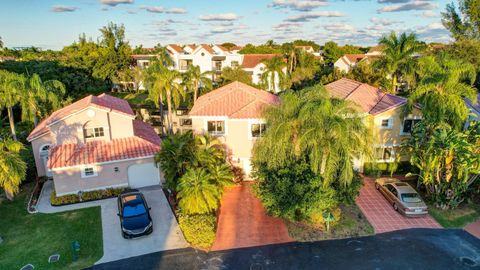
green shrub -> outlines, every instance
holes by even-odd
[[[355,173],[352,180],[351,184],[349,186],[345,187],[338,182],[333,182],[332,186],[337,192],[336,198],[337,198],[339,202],[349,205],[354,204],[356,198],[359,194],[360,189],[363,185],[363,181],[361,176],[357,173]]]
[[[410,173],[408,172],[414,173],[418,172],[418,169],[411,165],[410,162],[406,161],[401,161],[403,162],[393,163],[365,163],[364,166],[364,171],[365,175],[372,176],[390,175],[393,170],[393,174],[405,174]]]
[[[109,189],[91,191],[82,193],[82,202],[114,197],[118,196],[122,192],[126,190],[126,188],[107,188]],[[53,191],[50,200],[52,205],[57,206],[67,204],[76,203],[80,202],[79,196],[76,194],[66,195],[57,197],[55,191]]]
[[[189,243],[196,247],[199,247],[205,249],[209,249],[213,244],[215,240],[216,230],[216,216],[211,214],[199,214],[195,215],[180,215],[178,219],[180,228],[181,228],[186,239]]]

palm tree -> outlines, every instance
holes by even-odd
[[[212,165],[208,167],[208,171],[211,177],[212,182],[218,187],[220,191],[223,191],[223,188],[226,187],[233,185],[234,174],[230,166],[224,163],[220,164],[218,164]]]
[[[38,74],[33,74],[26,82],[25,87],[20,100],[20,104],[22,109],[22,120],[30,120],[34,122],[35,127],[38,123],[38,119],[61,107],[62,103],[62,99],[65,93],[65,87],[63,83],[57,80],[53,80],[43,81]]]
[[[207,89],[211,89],[212,87],[212,82],[210,78],[209,77],[211,76],[211,72],[204,72],[202,73],[199,66],[195,65],[189,65],[186,73],[184,73],[183,83],[185,84],[187,89],[188,89],[194,93],[194,104],[197,99],[200,86],[201,86]]]
[[[456,128],[461,128],[468,116],[469,111],[465,104],[464,99],[467,98],[475,102],[477,91],[473,86],[476,76],[476,70],[474,66],[451,58],[446,55],[441,55],[437,57],[430,56],[422,58],[419,63],[419,67],[417,71],[421,79],[418,86],[412,93],[409,98],[409,105],[410,109],[416,102],[422,104],[422,112],[425,119],[433,123],[438,123],[445,122]]]
[[[22,75],[20,75],[2,70],[0,70],[0,108],[7,108],[8,115],[11,133],[13,139],[17,142],[17,138],[15,128],[15,124],[13,116],[13,107],[19,103],[21,99],[22,93],[24,93],[26,82],[26,78]]]
[[[211,182],[211,177],[204,168],[190,168],[180,179],[177,197],[179,200],[179,207],[182,212],[186,214],[202,214],[211,212],[217,209],[220,196],[219,188],[215,184]]]
[[[4,189],[6,196],[9,200],[13,200],[13,196],[19,191],[19,186],[21,182],[25,179],[27,166],[20,156],[20,152],[23,148],[23,145],[19,142],[14,141],[10,139],[7,139],[0,141],[0,187]]]
[[[296,93],[290,92],[283,94],[281,105],[272,107],[266,110],[264,115],[268,128],[263,138],[254,145],[254,164],[263,164],[271,169],[279,169],[293,161],[307,160],[313,172],[322,175],[324,185],[328,185],[335,181],[339,181],[341,185],[348,186],[354,177],[353,164],[353,159],[369,158],[372,152],[371,135],[354,105],[344,100],[329,98],[328,94],[322,86],[317,85]]]
[[[286,65],[283,59],[279,56],[271,59],[262,61],[265,66],[264,71],[262,75],[262,80],[267,88],[266,90],[272,92],[276,93],[280,92],[279,87],[283,88],[285,84],[286,80],[286,75],[285,77],[284,69]]]
[[[398,37],[395,32],[392,31],[388,36],[385,36],[380,39],[379,43],[383,48],[383,53],[380,59],[375,62],[377,66],[385,70],[391,78],[392,82],[390,91],[395,94],[397,87],[398,79],[403,76],[413,75],[415,66],[414,55],[424,50],[425,45],[417,40],[416,35],[412,33],[410,34],[403,33]]]

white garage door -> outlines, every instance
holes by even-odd
[[[146,163],[144,164],[138,164],[132,165],[128,167],[128,174],[129,186],[132,188],[138,188],[148,186],[156,185],[160,184],[160,177],[159,168],[154,165],[154,163]]]

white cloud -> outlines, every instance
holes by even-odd
[[[288,17],[285,21],[294,22],[304,22],[308,21],[322,17],[342,17],[346,16],[342,13],[337,11],[321,11],[317,12],[308,12]]]
[[[205,21],[234,21],[239,19],[241,17],[234,13],[224,13],[222,14],[216,14],[206,15],[200,16],[200,20]]]
[[[300,11],[309,11],[313,9],[318,7],[327,5],[326,0],[311,0],[309,1],[305,0],[301,1],[297,0],[273,0],[269,7],[282,8],[288,8]]]
[[[413,1],[411,2],[410,2],[398,5],[391,5],[383,7],[377,10],[379,13],[388,12],[399,12],[403,11],[422,10],[430,10],[434,9],[438,7],[438,4],[436,4],[424,1]]]
[[[439,17],[439,14],[434,12],[430,10],[426,10],[428,11],[424,11],[422,14],[422,16],[428,18],[432,18]]]
[[[104,5],[112,6],[116,6],[120,4],[133,4],[134,0],[100,0],[100,3]]]
[[[388,26],[401,23],[401,21],[396,21],[388,19],[382,18],[372,17],[370,20],[371,23],[378,24],[385,26]]]
[[[54,5],[56,6],[52,6],[51,11],[54,12],[60,13],[63,12],[73,12],[79,9],[78,7],[70,6],[58,5]]]
[[[156,13],[175,14],[184,14],[188,12],[184,9],[180,8],[167,8],[159,6],[142,6],[141,9],[143,9],[147,11],[147,12]]]

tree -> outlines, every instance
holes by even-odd
[[[218,202],[220,198],[220,193],[218,187],[211,181],[211,177],[205,169],[201,168],[191,168],[180,178],[177,197],[179,200],[179,207],[183,213],[188,215],[195,214],[202,214],[212,212],[218,208]]]
[[[336,43],[332,41],[328,41],[330,42],[326,42],[324,46],[324,52],[325,62],[329,64],[331,64],[335,63],[338,59],[344,55],[344,54],[337,44],[338,43]]]
[[[235,81],[237,81],[250,85],[252,84],[252,76],[247,72],[241,68],[239,67],[232,68],[230,67],[226,67],[222,69],[222,72],[220,76],[220,85],[225,85]]]
[[[307,86],[310,86],[317,83],[317,75],[319,75],[320,69],[320,60],[313,55],[309,53],[302,51],[297,51],[296,58],[296,62],[297,62],[293,71],[290,75],[290,80],[292,84],[292,89],[301,89]]]
[[[383,36],[378,43],[384,47],[382,55],[379,60],[375,62],[378,67],[386,71],[392,81],[390,92],[394,94],[397,90],[398,79],[410,75],[414,74],[415,62],[416,62],[414,56],[425,48],[424,44],[419,42],[413,33],[409,34],[403,33],[399,36],[394,32],[392,32],[387,36]]]
[[[353,169],[353,158],[371,157],[371,135],[358,113],[355,106],[346,101],[338,99],[330,99],[325,89],[318,85],[303,90],[298,93],[285,93],[282,97],[282,103],[278,106],[271,107],[265,111],[264,118],[266,119],[268,128],[262,140],[258,141],[254,148],[254,165],[263,164],[273,170],[281,168],[293,161],[305,160],[315,174],[321,175],[326,186],[338,180],[344,188],[351,183],[354,174]]]
[[[188,90],[190,90],[194,95],[194,104],[196,100],[197,100],[199,92],[200,87],[207,89],[211,89],[212,87],[212,82],[210,78],[211,76],[211,72],[204,72],[202,73],[199,66],[193,65],[189,65],[187,70],[184,74],[183,78],[183,82]]]
[[[15,128],[15,123],[13,113],[13,107],[19,103],[24,92],[26,82],[26,78],[22,75],[0,70],[0,108],[5,108],[7,109],[10,127],[11,133],[12,138],[17,142],[17,138]]]
[[[442,22],[445,28],[450,31],[452,35],[456,40],[467,39],[480,39],[480,0],[458,0],[458,12],[454,3],[447,4],[445,12],[442,12]]]
[[[453,127],[459,129],[463,126],[468,116],[469,111],[464,102],[464,98],[468,98],[474,102],[476,99],[476,90],[473,86],[476,76],[475,67],[470,64],[455,60],[444,54],[437,57],[430,56],[424,57],[420,60],[417,72],[421,79],[418,87],[412,93],[409,98],[409,105],[410,109],[415,103],[420,103],[422,107],[422,111],[424,118],[430,122],[438,124],[443,122],[447,123]]]
[[[285,72],[284,74],[284,69],[286,65],[282,57],[278,56],[271,59],[262,61],[262,62],[266,66],[262,74],[262,82],[265,86],[267,91],[274,92],[272,93],[277,93],[286,88],[287,80]]]
[[[5,139],[0,141],[0,187],[4,189],[6,196],[9,200],[13,200],[13,196],[19,191],[19,186],[21,182],[25,179],[26,175],[27,165],[22,159],[19,152],[23,149],[23,145],[19,142],[13,141],[9,139]]]
[[[0,49],[3,49],[4,45],[4,43],[1,36],[0,37]]]
[[[235,43],[229,42],[225,42],[220,45],[223,47],[224,47],[229,50],[237,46]]]
[[[347,77],[351,78],[357,81],[371,85],[376,87],[387,88],[387,90],[390,86],[390,83],[386,77],[380,72],[374,69],[374,64],[369,61],[361,61],[356,65],[355,65],[347,75]]]

